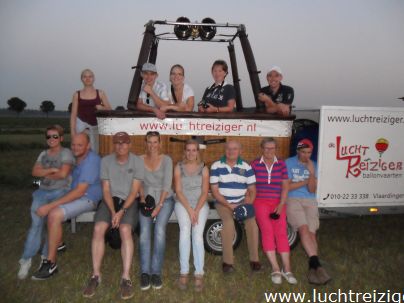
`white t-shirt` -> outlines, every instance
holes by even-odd
[[[168,101],[169,99],[167,92],[167,87],[164,83],[157,81],[156,80],[153,86],[153,90],[158,97],[163,100]],[[149,96],[148,98],[146,93],[143,89],[144,85],[143,81],[141,91],[139,95],[139,97],[142,101],[145,104],[154,107],[156,106],[153,99]]]
[[[188,99],[188,98],[194,96],[194,92],[193,90],[188,84],[184,83],[182,98],[181,102],[186,103]],[[170,85],[167,91],[168,96],[170,101],[170,103],[175,104],[175,102],[171,92],[171,87]],[[179,101],[180,103],[180,100],[176,100]]]

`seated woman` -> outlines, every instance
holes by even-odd
[[[282,277],[290,284],[297,284],[297,280],[291,271],[290,256],[290,249],[287,235],[286,208],[285,204],[288,193],[288,187],[289,181],[285,162],[277,158],[275,154],[277,145],[275,139],[271,138],[264,138],[261,143],[262,154],[261,158],[254,160],[251,165],[254,171],[256,178],[256,198],[254,202],[257,223],[259,227],[261,234],[262,247],[272,267],[271,279],[274,284],[282,284]],[[280,254],[283,267],[281,271],[276,256],[276,251]]]
[[[184,159],[176,165],[174,174],[176,197],[175,211],[178,221],[180,229],[179,251],[180,267],[180,276],[178,282],[179,289],[187,289],[189,270],[189,261],[191,249],[191,243],[192,241],[193,257],[195,270],[194,275],[195,280],[194,285],[195,291],[201,291],[203,287],[204,263],[204,248],[203,233],[209,211],[207,200],[209,185],[209,173],[208,169],[200,159],[199,150],[199,144],[196,140],[190,139],[185,143],[184,152]]]
[[[160,110],[164,112],[171,111],[185,112],[189,112],[193,111],[194,105],[194,93],[192,88],[188,84],[184,83],[184,69],[180,64],[176,64],[171,67],[170,74],[170,78],[171,86],[168,92],[169,99],[171,104],[160,107]]]
[[[153,112],[157,118],[161,119],[165,119],[165,113],[159,108],[170,104],[169,99],[167,93],[167,88],[165,84],[157,80],[158,75],[156,66],[153,63],[145,62],[142,67],[141,76],[143,80],[142,87],[136,106],[139,111]]]
[[[232,112],[234,108],[236,103],[235,96],[235,90],[233,86],[225,82],[225,78],[228,73],[228,67],[227,63],[223,60],[216,60],[213,64],[211,70],[212,75],[215,81],[212,86],[208,87],[205,91],[201,101],[198,105],[198,111],[201,112],[213,113],[214,112]]]
[[[148,195],[154,198],[156,205],[150,216],[146,216],[139,211],[140,234],[139,238],[141,271],[141,290],[147,290],[151,286],[155,289],[159,289],[163,286],[161,278],[166,242],[166,226],[174,208],[174,201],[172,197],[173,193],[172,188],[173,165],[170,157],[161,153],[161,145],[160,134],[155,131],[151,131],[146,134],[146,153],[140,157],[144,162],[144,175],[143,188],[141,191],[141,203],[145,203],[145,199]]]

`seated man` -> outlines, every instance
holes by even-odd
[[[113,228],[118,228],[122,242],[121,249],[123,268],[122,278],[120,283],[122,299],[128,299],[134,296],[130,273],[134,249],[134,245],[132,237],[132,230],[136,227],[138,220],[138,204],[135,200],[139,192],[144,173],[144,166],[141,159],[130,152],[130,136],[125,132],[118,132],[113,137],[114,153],[103,158],[101,164],[101,175],[103,194],[103,201],[97,211],[94,219],[95,223],[92,241],[92,250],[93,272],[86,287],[83,292],[84,297],[93,297],[97,287],[101,281],[101,265],[105,249],[105,235],[110,225]]]
[[[256,191],[255,185],[256,179],[251,166],[240,158],[241,148],[241,143],[234,141],[228,141],[226,144],[225,156],[212,164],[210,178],[211,190],[216,201],[215,205],[218,213],[223,223],[223,228],[221,232],[223,255],[222,269],[224,273],[229,273],[234,271],[233,264],[234,264],[233,253],[233,241],[235,234],[235,229],[233,216],[233,212],[236,207],[243,203],[250,204],[254,202]],[[246,231],[251,271],[261,271],[261,265],[259,262],[258,250],[259,236],[258,228],[255,217],[244,220],[244,223]]]
[[[71,149],[76,161],[72,174],[72,182],[70,191],[49,203],[38,208],[36,212],[40,217],[48,216],[48,242],[49,246],[47,259],[43,261],[40,268],[32,277],[33,280],[41,280],[48,279],[57,272],[56,256],[58,244],[62,241],[62,223],[67,220],[86,212],[95,210],[102,196],[102,192],[99,175],[100,165],[100,157],[90,149],[90,143],[89,136],[85,133],[79,133],[72,138]]]
[[[298,231],[302,245],[309,258],[308,264],[309,266],[308,277],[308,281],[313,284],[325,284],[332,279],[321,265],[318,256],[318,245],[316,237],[316,232],[319,227],[319,218],[318,207],[316,199],[317,177],[317,167],[315,162],[310,159],[313,149],[313,143],[308,139],[303,139],[298,142],[297,147],[297,155],[286,160],[289,180],[289,192],[287,202],[287,219],[292,227]]]
[[[70,181],[69,177],[74,161],[73,155],[69,149],[62,146],[64,131],[60,125],[53,125],[46,128],[46,142],[49,148],[41,152],[32,170],[32,176],[41,178],[39,189],[32,194],[33,199],[31,207],[31,216],[32,222],[24,246],[24,250],[21,259],[19,260],[20,268],[18,275],[18,279],[25,279],[28,275],[29,270],[31,266],[31,260],[38,252],[40,248],[42,239],[42,233],[44,222],[44,218],[37,215],[36,211],[39,207],[48,203],[62,196],[68,192]],[[42,249],[42,258],[47,257],[47,242]]]
[[[265,103],[266,112],[270,113],[274,113],[282,116],[286,116],[290,115],[291,109],[291,104],[293,103],[294,95],[294,91],[292,87],[284,85],[281,82],[283,78],[282,72],[280,68],[275,66],[268,71],[267,76],[268,86],[262,88],[258,96],[258,101]]]
[[[156,114],[157,118],[161,119],[165,119],[165,113],[159,109],[164,106],[170,105],[169,97],[167,93],[167,88],[165,84],[156,80],[158,76],[157,70],[155,65],[147,62],[143,64],[142,69],[141,75],[143,79],[142,88],[136,105],[138,110],[142,111],[153,112]]]

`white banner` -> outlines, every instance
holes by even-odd
[[[334,107],[330,106],[322,106],[321,113],[319,144],[319,162],[317,199],[321,207],[371,206],[404,205],[404,172],[403,168],[404,156],[404,108]]]
[[[155,118],[103,118],[97,117],[100,135],[112,135],[119,131],[124,131],[131,135],[144,135],[149,131],[158,131],[162,134],[167,135],[201,135],[224,136],[257,136],[290,137],[293,121],[275,120],[222,119],[190,118],[167,118],[163,120]]]

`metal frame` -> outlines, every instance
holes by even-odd
[[[258,100],[258,94],[261,88],[258,74],[261,73],[257,69],[251,46],[248,39],[245,26],[241,24],[217,23],[213,24],[201,23],[189,23],[161,20],[150,20],[145,26],[145,31],[137,63],[134,67],[135,72],[129,94],[127,106],[129,110],[135,110],[137,101],[140,93],[142,80],[140,67],[146,62],[156,63],[158,46],[160,40],[175,40],[183,42],[197,42],[228,43],[229,56],[233,79],[233,83],[236,93],[236,108],[238,112],[243,111],[243,105],[240,88],[240,81],[238,71],[235,51],[234,46],[234,40],[239,38],[245,59],[255,101],[257,109],[262,109],[262,105]],[[208,41],[197,38],[190,38],[186,40],[182,40],[177,38],[173,30],[175,25],[196,26],[209,26],[216,27],[217,32],[214,38]],[[173,31],[167,32],[156,33],[156,25],[167,26],[171,26]],[[226,30],[231,32],[227,34]]]

